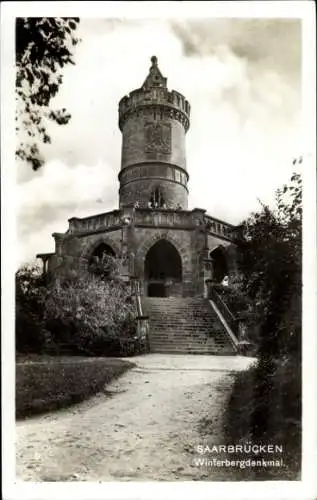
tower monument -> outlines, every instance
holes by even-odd
[[[119,103],[119,127],[122,133],[122,144],[121,167],[119,173],[119,207],[110,212],[82,218],[69,218],[69,229],[64,233],[54,233],[55,249],[53,253],[36,255],[43,260],[43,270],[53,276],[63,272],[68,266],[79,270],[88,270],[93,257],[107,253],[123,258],[122,275],[127,279],[133,276],[139,279],[142,296],[155,297],[203,297],[206,292],[206,279],[220,280],[236,271],[235,250],[232,234],[233,225],[208,215],[205,210],[200,208],[188,209],[188,186],[189,176],[186,163],[185,138],[190,126],[190,104],[180,92],[168,89],[167,80],[159,70],[157,58],[153,56],[148,74],[142,86],[122,98]]]

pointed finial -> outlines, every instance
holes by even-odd
[[[151,57],[152,67],[157,67],[157,58],[156,56],[153,56]]]

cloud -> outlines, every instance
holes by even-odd
[[[65,232],[68,227],[68,219],[73,216],[83,217],[112,210],[117,208],[117,198],[113,183],[109,184],[109,175],[107,171],[107,165],[100,163],[94,166],[78,165],[70,169],[68,165],[58,160],[54,160],[47,163],[38,176],[28,182],[19,184],[17,188],[17,198],[18,202],[17,211],[18,221],[19,259],[21,261],[32,259],[36,253],[41,253],[47,251],[54,251],[54,242],[51,236],[52,232]]]
[[[247,59],[250,64],[265,64],[267,68],[272,68],[285,77],[299,79],[300,75],[301,55],[301,21],[297,19],[212,19],[210,20],[202,20],[175,22],[171,25],[175,33],[182,42],[184,54],[189,57],[216,54],[224,48],[229,48],[237,57]]]
[[[164,20],[134,21],[86,19],[81,23],[80,34],[82,41],[76,48],[75,66],[65,68],[63,86],[52,104],[54,108],[66,107],[72,114],[71,122],[65,126],[51,125],[52,144],[43,149],[47,162],[41,171],[34,173],[25,165],[19,163],[19,215],[18,228],[21,259],[26,259],[38,252],[52,249],[51,231],[66,231],[68,218],[113,210],[118,206],[118,175],[120,167],[121,134],[118,128],[118,101],[132,90],[141,86],[148,72],[151,55],[157,55],[161,71],[168,79],[168,88],[181,91],[191,103],[191,126],[187,136],[187,164],[190,177],[189,208],[197,206],[207,209],[211,215],[236,223],[258,207],[257,197],[268,203],[274,199],[274,191],[290,177],[293,168],[291,158],[299,152],[300,64],[300,24],[295,20],[258,20],[222,19],[182,22]]]

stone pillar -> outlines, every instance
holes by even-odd
[[[37,255],[37,258],[41,259],[42,265],[42,275],[45,276],[47,272],[47,260],[46,256],[42,255]]]
[[[192,260],[194,273],[193,277],[195,284],[195,294],[199,296],[204,296],[204,259],[208,256],[207,247],[207,235],[205,222],[204,220],[205,210],[197,208],[192,210],[192,221],[195,227],[195,228],[192,234]]]
[[[52,235],[55,240],[55,252],[57,256],[58,256],[62,255],[62,251],[63,243],[65,238],[65,234],[61,233],[53,233]]]
[[[205,209],[195,208],[192,211],[192,213],[193,221],[196,226],[200,226],[204,225],[204,216],[206,212],[206,210]]]
[[[211,292],[213,283],[214,283],[212,279],[208,278],[206,279],[205,280],[205,284],[207,296],[209,298],[211,298]]]
[[[212,278],[213,268],[212,259],[208,258],[204,258],[203,261],[203,273],[204,293],[204,298],[208,298],[209,296],[209,283],[212,282]]]
[[[123,279],[127,281],[131,278],[129,277],[134,275],[134,261],[135,257],[134,246],[134,214],[135,208],[131,205],[124,207],[121,212],[121,251],[122,265],[121,274]]]

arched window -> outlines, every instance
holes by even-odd
[[[162,191],[161,187],[157,186],[153,191],[150,199],[149,206],[152,208],[162,208],[166,206],[166,204],[163,191]]]

